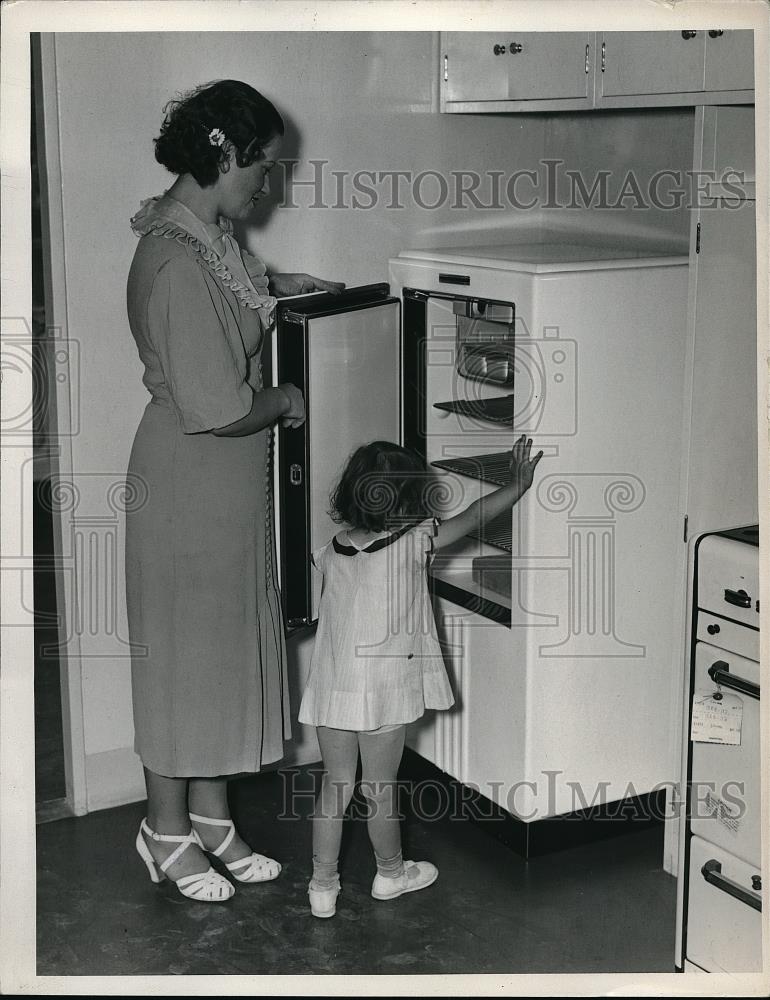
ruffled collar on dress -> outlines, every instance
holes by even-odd
[[[190,247],[224,285],[231,289],[245,306],[258,312],[265,328],[272,324],[276,302],[275,297],[269,295],[266,267],[259,258],[241,249],[232,234],[233,229],[231,221],[220,216],[218,224],[203,223],[186,205],[167,194],[142,200],[139,210],[131,219],[131,228],[137,236],[151,235],[174,240]]]

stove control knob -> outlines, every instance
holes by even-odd
[[[752,889],[755,891],[761,891],[762,885],[761,876],[757,875],[752,875]]]
[[[711,635],[717,635],[720,631],[720,626],[717,624],[710,624],[707,628],[707,632]]]

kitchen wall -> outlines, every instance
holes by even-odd
[[[542,231],[568,235],[576,229],[596,240],[667,248],[674,252],[688,252],[689,220],[687,204],[694,135],[694,108],[662,108],[558,114],[546,117],[543,160],[554,164],[542,171],[547,193],[549,188],[548,171],[555,179],[556,198],[546,193],[541,214]],[[593,197],[585,197],[576,181],[570,181],[570,173],[577,174],[588,193],[596,185]]]
[[[123,524],[119,489],[135,430],[147,398],[125,315],[125,281],[136,241],[127,224],[141,199],[162,191],[173,179],[154,161],[152,141],[160,126],[163,104],[179,91],[222,76],[247,80],[275,101],[288,122],[283,157],[299,160],[293,184],[279,182],[275,198],[241,235],[276,270],[304,270],[351,284],[387,280],[387,258],[406,246],[535,240],[552,230],[569,239],[579,230],[620,241],[634,234],[665,246],[686,241],[686,220],[681,212],[560,208],[484,208],[493,202],[489,172],[534,171],[522,190],[543,205],[547,194],[542,159],[559,157],[576,170],[619,169],[631,161],[645,177],[664,167],[687,168],[691,151],[692,113],[686,110],[619,114],[484,116],[438,115],[438,36],[434,33],[243,33],[59,34],[44,39],[43,52],[48,105],[58,106],[58,122],[48,116],[46,131],[58,129],[59,153],[54,166],[61,171],[61,245],[52,247],[61,260],[66,298],[54,301],[54,321],[65,327],[71,346],[72,470],[78,498],[64,516],[63,533],[75,585],[69,590],[68,631],[80,641],[82,721],[89,809],[142,797],[141,769],[133,753],[129,665],[122,576]],[[351,206],[353,175],[360,170],[426,172],[416,190],[407,180],[397,209],[387,180],[375,183],[375,197],[359,193],[359,209]],[[480,177],[476,203],[454,208],[451,171],[476,171]],[[295,689],[308,658],[308,638],[293,645]],[[302,740],[293,759],[313,754],[312,740]],[[315,176],[323,176],[322,189],[295,184]],[[451,184],[443,199],[440,178],[438,172]],[[298,207],[275,207],[281,199]]]

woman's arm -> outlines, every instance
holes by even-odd
[[[515,505],[532,484],[535,469],[543,453],[541,450],[534,458],[530,459],[532,440],[522,435],[516,442],[512,450],[510,462],[511,482],[474,502],[458,515],[441,522],[433,545],[436,550],[451,544]]]
[[[334,282],[316,278],[306,273],[268,273],[268,277],[270,293],[278,297],[286,297],[303,294],[315,291],[324,291],[334,294],[338,294],[345,289],[344,283]]]
[[[271,425],[279,418],[283,418],[284,426],[297,427],[303,423],[305,418],[304,402],[300,390],[290,383],[284,383],[276,387],[270,387],[253,393],[252,408],[246,416],[226,426],[214,429],[210,432],[216,436],[237,437],[253,434]]]

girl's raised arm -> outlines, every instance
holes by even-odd
[[[511,453],[510,462],[511,482],[474,502],[459,514],[441,522],[434,543],[434,549],[438,550],[451,544],[513,506],[532,485],[535,469],[543,454],[542,449],[531,459],[532,439],[522,435],[515,443]]]

